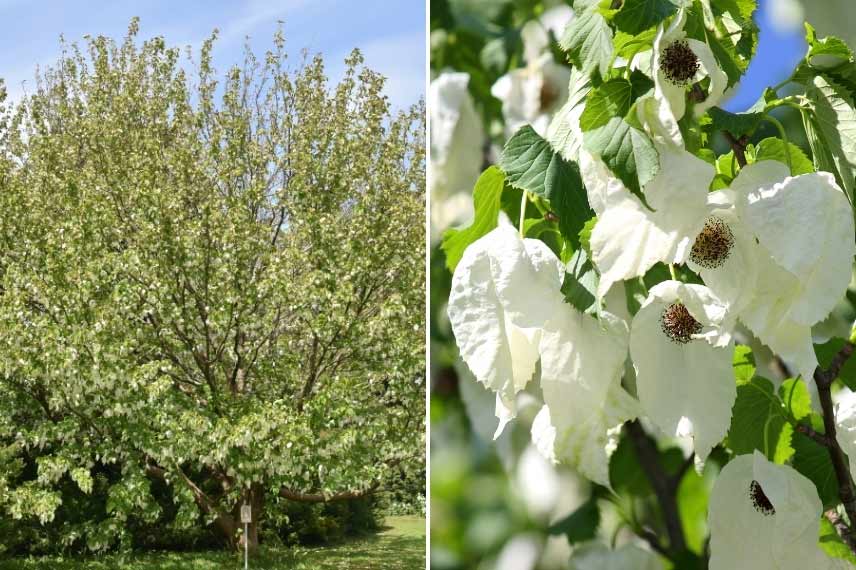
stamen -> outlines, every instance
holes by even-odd
[[[681,344],[685,344],[691,341],[693,335],[700,333],[703,327],[698,321],[696,321],[683,304],[679,302],[675,302],[666,308],[661,315],[660,322],[662,331],[674,342]]]
[[[660,63],[660,68],[668,80],[676,85],[686,86],[695,75],[701,65],[695,53],[691,50],[687,41],[683,40],[678,40],[673,42],[662,51]]]
[[[756,480],[752,480],[750,485],[749,494],[755,509],[762,514],[766,516],[775,515],[775,509],[769,498],[764,493],[760,485]]]
[[[719,267],[728,259],[734,244],[734,235],[729,226],[720,218],[712,216],[707,219],[703,228],[696,238],[690,253],[690,259],[695,263],[707,269],[715,269]]]

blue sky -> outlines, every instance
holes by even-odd
[[[288,52],[294,58],[304,48],[324,54],[330,76],[335,80],[341,76],[345,56],[355,47],[362,48],[369,67],[388,76],[387,92],[395,108],[407,107],[425,94],[425,1],[421,0],[249,0],[240,1],[164,0],[73,1],[51,0],[35,2],[26,0],[0,0],[0,22],[4,23],[0,41],[0,77],[4,78],[11,97],[18,95],[25,79],[31,87],[35,67],[53,64],[59,53],[59,35],[63,34],[68,41],[82,41],[82,36],[103,34],[118,39],[122,39],[132,16],[140,16],[142,38],[163,35],[169,45],[190,45],[197,49],[216,26],[221,32],[214,56],[218,70],[223,71],[230,65],[241,61],[244,38],[249,34],[254,51],[259,54],[269,47],[279,19],[283,20]]]
[[[756,55],[733,97],[722,105],[725,109],[733,112],[746,110],[759,99],[765,88],[774,86],[788,77],[805,54],[804,30],[802,26],[786,31],[780,30],[773,25],[771,10],[771,0],[760,0],[756,21],[760,28],[759,39]]]

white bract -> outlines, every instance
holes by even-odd
[[[805,380],[810,381],[817,363],[811,343],[810,327],[825,318],[846,290],[851,278],[851,268],[855,251],[852,210],[846,196],[829,173],[819,172],[786,178],[774,184],[761,184],[747,194],[745,219],[761,246],[767,250],[779,269],[775,271],[759,271],[760,278],[756,287],[754,300],[741,314],[741,319],[765,344],[782,357],[793,362]]]
[[[627,326],[625,322],[607,313],[603,313],[600,321],[577,311],[567,304],[556,307],[555,316],[544,330],[540,341],[541,363],[541,387],[545,404],[533,422],[532,438],[539,450],[550,460],[570,464],[586,477],[604,486],[609,486],[608,465],[610,456],[616,446],[621,424],[638,416],[638,403],[622,388],[621,383],[627,351]]]
[[[662,570],[664,565],[656,554],[632,544],[627,544],[615,549],[609,549],[606,545],[594,543],[585,545],[575,550],[570,562],[570,570]]]
[[[660,25],[654,44],[651,59],[651,71],[655,82],[654,99],[659,103],[659,113],[664,123],[680,120],[686,112],[686,100],[690,89],[702,82],[705,78],[709,78],[709,84],[706,91],[700,91],[704,100],[694,102],[694,116],[699,117],[720,101],[727,86],[727,75],[720,67],[710,47],[704,42],[691,38],[687,38],[684,29],[686,14],[682,8],[667,29]]]
[[[565,268],[544,243],[533,239],[522,239],[503,213],[497,228],[470,245],[454,271],[448,309],[450,321],[462,358],[478,381],[497,393],[497,415],[500,419],[497,435],[515,414],[514,397],[532,379],[539,356],[538,349],[542,328],[562,301],[560,290]]]
[[[856,392],[849,391],[838,403],[835,412],[835,418],[837,427],[836,432],[836,438],[843,451],[846,453],[849,459],[849,468],[851,475],[856,476]]]
[[[825,569],[834,567],[835,562],[824,554],[818,546],[819,524],[822,513],[822,505],[813,483],[789,466],[773,464],[756,450],[754,454],[738,456],[726,465],[718,476],[709,500],[709,522],[711,538],[710,570],[786,570]]]
[[[550,32],[557,37],[573,16],[573,11],[567,6],[559,6],[544,13],[540,19],[527,22],[523,27],[521,34],[524,45],[524,58],[526,66],[509,72],[498,79],[491,88],[491,94],[502,101],[502,110],[505,121],[505,133],[508,138],[521,127],[529,123],[538,134],[545,135],[552,115],[563,105],[568,96],[568,87],[571,71],[567,66],[557,63],[549,50]]]
[[[656,262],[682,263],[687,259],[694,239],[702,228],[708,211],[707,200],[709,186],[715,175],[715,167],[684,150],[664,146],[660,148],[660,170],[642,190],[650,210],[614,176],[600,159],[584,151],[580,151],[580,170],[587,189],[589,202],[598,217],[590,239],[593,260],[601,274],[597,296],[602,297],[615,282],[644,275]]]
[[[428,95],[431,128],[430,137],[431,152],[430,169],[430,188],[432,199],[431,222],[435,234],[450,226],[468,219],[472,213],[471,191],[481,171],[484,134],[481,121],[468,90],[469,74],[444,72],[431,82]]]
[[[712,448],[723,439],[730,425],[732,407],[737,396],[732,366],[733,342],[729,332],[721,327],[726,315],[725,306],[705,286],[666,281],[652,288],[648,297],[633,319],[631,330],[630,350],[637,376],[637,392],[644,411],[654,424],[669,435],[691,438],[699,461],[704,461]]]

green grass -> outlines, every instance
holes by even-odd
[[[263,548],[260,557],[250,562],[250,569],[259,570],[372,570],[380,568],[391,570],[420,570],[425,568],[425,520],[419,517],[407,516],[387,517],[383,528],[378,534],[324,547]],[[22,558],[0,561],[0,570],[224,570],[243,569],[243,558],[233,553],[208,551],[185,553],[138,553],[97,557],[63,558],[56,557]]]

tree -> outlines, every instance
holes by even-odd
[[[149,491],[152,478],[167,482],[181,506],[179,519],[193,525],[202,514],[230,545],[256,549],[266,501],[340,501],[380,490],[387,477],[424,463],[424,112],[422,104],[392,115],[380,75],[364,68],[358,50],[349,55],[342,81],[330,88],[321,57],[304,58],[296,70],[289,71],[281,32],[261,62],[247,49],[244,65],[232,67],[220,83],[211,62],[216,33],[203,44],[198,62],[182,66],[179,50],[158,37],[137,44],[137,20],[121,45],[103,36],[88,40],[85,49],[66,45],[61,60],[39,76],[36,91],[3,113],[0,182],[0,275],[0,361],[0,442],[37,461],[37,476],[28,478],[13,469],[0,470],[0,506],[13,516],[50,520],[61,500],[55,484],[68,477],[90,493],[96,468],[113,465],[122,475],[109,486],[103,522],[68,530],[69,536],[84,536],[90,548],[105,548],[122,535],[129,516],[155,521],[160,512]],[[255,515],[246,538],[240,531],[240,505],[251,504]]]

